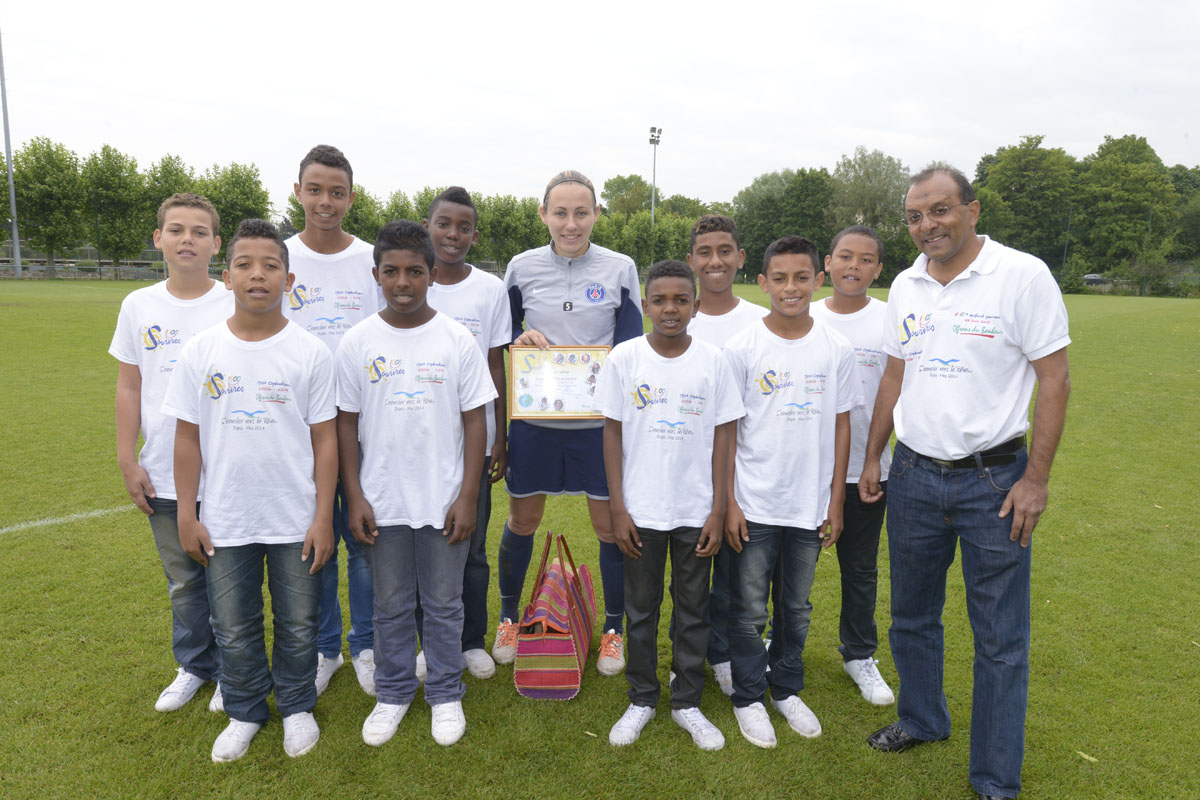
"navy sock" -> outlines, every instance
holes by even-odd
[[[519,606],[528,567],[532,553],[534,535],[523,536],[513,533],[505,522],[499,549],[498,564],[498,581],[501,603],[501,619],[507,618],[516,623],[520,623]]]
[[[623,556],[616,543],[599,542],[599,561],[605,610],[605,620],[603,628],[605,632],[611,629],[621,635],[623,628],[624,606],[623,575]]]

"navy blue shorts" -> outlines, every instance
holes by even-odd
[[[580,429],[562,429],[542,427],[519,420],[511,420],[508,434],[508,466],[506,472],[507,492],[515,498],[537,495],[584,495],[597,500],[608,500],[608,490],[603,461],[603,427]]]

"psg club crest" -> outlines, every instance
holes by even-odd
[[[602,302],[605,296],[605,289],[600,283],[592,283],[585,288],[585,297],[589,303],[596,304]]]

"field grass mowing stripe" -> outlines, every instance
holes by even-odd
[[[73,523],[79,521],[126,511],[136,510],[136,506],[129,504],[106,509],[100,509],[59,517],[28,521],[0,528],[0,535],[22,531],[40,527]]]

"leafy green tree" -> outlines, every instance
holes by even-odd
[[[1179,231],[1176,237],[1176,246],[1173,254],[1179,258],[1193,258],[1200,254],[1200,191],[1195,191],[1181,207],[1179,221]]]
[[[606,210],[610,214],[620,214],[628,216],[643,210],[650,211],[651,187],[640,175],[632,174],[627,176],[619,175],[606,181],[600,194]],[[657,206],[663,202],[661,189],[656,189],[655,200]]]
[[[858,146],[852,156],[843,156],[835,167],[833,174],[834,184],[833,233],[851,225],[862,224],[873,228],[880,236],[884,244],[883,265],[880,283],[886,285],[916,257],[917,250],[902,220],[903,200],[908,188],[909,173],[903,162],[880,151]]]
[[[84,189],[77,155],[63,145],[42,137],[35,137],[14,155],[14,179],[21,234],[34,248],[45,252],[49,275],[54,275],[54,255],[82,243],[85,237],[81,204],[84,199]]]
[[[145,194],[143,227],[148,231],[157,228],[157,211],[162,202],[176,193],[196,191],[196,179],[194,170],[178,156],[167,154],[145,171]]]
[[[1098,271],[1128,275],[1139,282],[1143,291],[1148,291],[1160,270],[1160,255],[1164,261],[1179,218],[1179,197],[1166,170],[1151,149],[1143,146],[1139,137],[1124,137],[1118,141],[1108,136],[1097,152],[1086,159],[1086,168],[1080,177],[1076,205],[1086,211],[1072,231],[1078,230],[1082,253]]]
[[[1200,166],[1188,168],[1180,163],[1169,168],[1168,172],[1173,185],[1177,192],[1185,202],[1194,194],[1200,191]]]
[[[788,182],[781,197],[781,214],[776,237],[791,233],[802,235],[814,241],[821,252],[825,252],[835,232],[833,213],[835,188],[833,178],[826,169],[798,169]]]
[[[395,190],[389,197],[382,210],[382,216],[385,223],[401,219],[414,220],[416,217],[412,203],[403,191]]]
[[[656,213],[667,214],[674,214],[684,218],[696,219],[703,215],[710,213],[708,206],[698,199],[676,194],[665,199],[656,209]]]
[[[448,187],[431,187],[427,186],[416,192],[413,198],[413,220],[419,222],[427,218],[433,199]]]
[[[721,215],[732,218],[734,213],[734,207],[732,202],[721,201],[717,201],[708,204],[709,209],[708,213]]]
[[[146,179],[139,171],[135,160],[108,145],[103,145],[101,150],[89,156],[83,164],[81,173],[85,197],[85,207],[91,214],[94,225],[95,244],[102,256],[107,255],[116,267],[118,261],[136,258],[145,248],[152,229],[146,227],[145,215]]]
[[[232,163],[225,167],[217,165],[210,167],[196,183],[196,190],[210,200],[218,211],[221,221],[222,257],[240,222],[249,218],[267,219],[271,209],[269,194],[263,186],[258,169],[254,164],[247,165]]]
[[[380,200],[360,185],[355,184],[354,188],[355,198],[343,219],[342,228],[347,232],[369,243],[374,243],[379,231],[388,220],[384,220],[384,206]]]
[[[1001,150],[997,159],[987,171],[986,181],[978,188],[987,188],[1006,205],[1004,226],[996,225],[998,214],[987,221],[995,228],[1002,228],[1003,243],[1039,257],[1053,268],[1061,268],[1068,220],[1072,205],[1075,159],[1060,148],[1042,148],[1043,135],[1023,136],[1019,144]],[[987,228],[976,228],[986,234]]]
[[[538,201],[533,198],[517,198],[511,195],[493,195],[475,199],[479,220],[478,224],[479,240],[472,252],[473,259],[494,261],[503,268],[516,255],[526,250],[541,246],[548,242],[549,236],[538,214]]]
[[[780,171],[765,173],[755,178],[750,185],[740,191],[733,199],[733,218],[737,226],[741,243],[747,254],[746,267],[748,276],[761,272],[763,254],[767,246],[779,236],[779,221],[782,214],[782,199],[788,184],[795,175],[795,170],[786,169]]]

